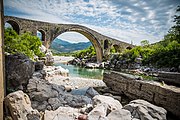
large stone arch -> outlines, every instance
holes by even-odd
[[[122,51],[126,49],[128,46],[132,48],[135,46],[122,41],[120,41],[118,40],[101,34],[87,27],[81,25],[71,24],[58,24],[45,22],[39,21],[31,20],[20,18],[9,16],[5,16],[4,18],[5,22],[9,21],[14,27],[19,34],[26,32],[30,32],[34,35],[36,35],[38,29],[41,29],[45,31],[45,41],[42,43],[48,48],[49,48],[52,41],[53,40],[59,35],[65,32],[70,32],[72,31],[77,32],[83,35],[89,39],[95,48],[96,50],[98,62],[101,62],[103,56],[107,56],[109,55],[109,51],[111,47],[112,44],[116,44],[119,46],[120,44],[120,48]],[[104,41],[108,40],[109,42],[108,46],[104,48],[104,43],[108,43]]]
[[[17,34],[20,34],[20,25],[18,24],[19,23],[13,20],[8,20],[6,21],[5,22],[5,23],[9,23],[12,27],[14,31],[15,30]]]
[[[92,44],[94,47],[96,52],[97,62],[102,62],[103,56],[103,50],[101,46],[101,45],[96,37],[88,31],[81,28],[79,28],[73,27],[62,31],[61,30],[55,34],[50,43],[51,44],[54,39],[63,33],[68,32],[77,32],[83,35],[88,39],[89,39],[89,40]]]

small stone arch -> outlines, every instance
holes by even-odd
[[[104,48],[105,50],[108,49],[109,45],[109,41],[106,39],[104,42]]]
[[[115,52],[119,52],[120,50],[119,51],[120,47],[120,46],[116,44],[115,44],[110,47],[115,49]]]
[[[133,48],[131,46],[127,46],[126,49],[131,50]]]
[[[97,62],[102,62],[103,56],[103,52],[100,44],[96,37],[87,30],[85,29],[74,27],[60,31],[53,36],[55,37],[51,40],[50,45],[51,43],[55,38],[63,33],[68,32],[77,32],[83,35],[88,39],[89,39],[90,43],[91,42],[95,49],[96,53]]]
[[[42,42],[45,42],[46,40],[46,34],[44,30],[40,29],[39,29],[36,31],[41,33],[41,38],[40,38]]]
[[[12,26],[13,30],[15,30],[17,34],[20,34],[20,27],[18,23],[12,20],[8,20],[4,22],[7,23],[8,23]]]

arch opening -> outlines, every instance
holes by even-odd
[[[108,40],[105,40],[104,43],[104,49],[108,49],[109,44]]]
[[[115,44],[116,45],[112,45],[111,47],[111,51],[110,49],[111,53],[115,53],[119,52],[119,46]]]
[[[102,55],[103,57],[102,53],[102,49],[99,42],[98,41],[92,34],[87,31],[79,29],[75,29],[74,28],[70,29],[62,33],[62,31],[59,32],[59,34],[57,34],[55,38],[57,38],[57,36],[59,36],[64,33],[73,32],[77,33],[83,36],[89,41],[90,41],[95,50],[96,54],[96,58],[97,60],[95,61],[99,62],[102,62]],[[53,41],[52,39],[51,43]]]
[[[133,48],[129,46],[127,47],[126,48],[126,49],[131,50]]]
[[[43,43],[45,40],[45,32],[42,30],[37,30],[37,38],[38,36]]]
[[[8,20],[10,21],[6,21],[5,24],[5,28],[11,28],[16,31],[17,34],[21,33],[20,32],[20,28],[18,24],[19,23],[14,22],[16,21]]]

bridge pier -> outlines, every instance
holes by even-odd
[[[2,114],[4,113],[3,110],[3,104],[5,87],[4,84],[5,83],[4,79],[5,81],[4,76],[4,50],[3,52],[4,44],[4,11],[3,4],[3,0],[1,0],[0,3],[0,120],[3,120],[4,115]]]

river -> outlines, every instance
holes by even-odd
[[[57,63],[53,64],[56,66],[60,66],[69,70],[69,76],[72,77],[76,77],[87,78],[94,79],[98,79],[102,80],[103,78],[103,72],[106,70],[100,69],[96,69],[84,68],[68,64],[69,65],[62,63]]]

